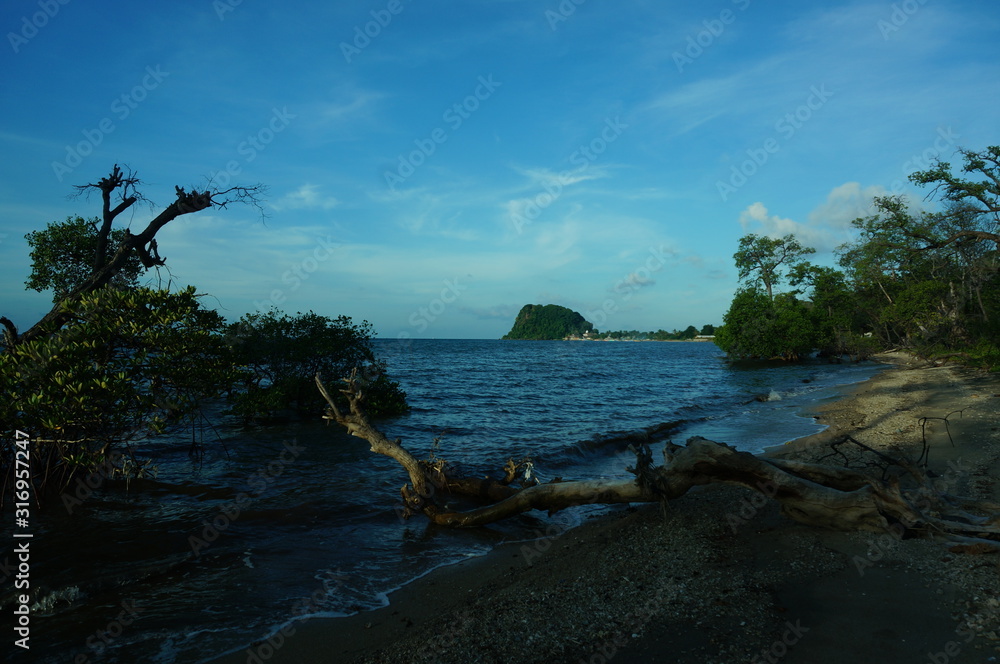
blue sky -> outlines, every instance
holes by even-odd
[[[816,261],[832,261],[831,249],[849,238],[849,220],[866,213],[871,196],[895,191],[923,199],[904,179],[935,156],[952,161],[957,147],[980,149],[1000,141],[1000,5],[990,2],[776,2],[721,0],[706,3],[488,0],[263,3],[259,0],[180,1],[167,4],[10,0],[0,8],[2,108],[0,119],[0,312],[25,327],[49,309],[51,296],[22,288],[30,268],[25,234],[69,215],[99,215],[99,200],[68,199],[73,185],[97,181],[116,163],[129,165],[146,183],[143,193],[160,206],[170,203],[175,185],[265,184],[267,219],[248,207],[216,209],[176,219],[157,236],[168,265],[157,278],[176,287],[194,283],[229,320],[268,306],[369,320],[381,337],[497,338],[507,331],[522,304],[554,302],[580,311],[600,329],[669,329],[720,322],[737,284],[731,257],[743,233],[795,234],[819,250]],[[157,210],[138,206],[121,220],[141,229]]]

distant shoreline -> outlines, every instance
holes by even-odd
[[[714,342],[714,337],[710,338],[678,339],[612,339],[608,338],[604,339],[585,338],[577,337],[568,337],[561,339],[564,341],[577,341],[600,342],[644,342],[667,343],[697,343]]]

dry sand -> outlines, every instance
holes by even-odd
[[[945,543],[860,533],[832,532],[801,526],[781,516],[776,504],[742,488],[716,485],[692,492],[662,510],[658,505],[619,509],[571,530],[554,529],[546,539],[505,545],[485,557],[438,570],[392,595],[389,607],[339,619],[314,619],[294,624],[294,631],[218,660],[223,664],[242,662],[456,662],[559,662],[798,663],[931,662],[942,664],[1000,661],[1000,558],[951,553]],[[953,447],[941,419],[926,422],[931,466],[949,492],[1000,501],[1000,436],[996,414],[1000,405],[1000,379],[955,367],[928,367],[895,355],[881,357],[892,366],[871,380],[849,389],[842,399],[817,407],[817,418],[830,429],[770,451],[774,455],[814,460],[830,452],[827,443],[842,432],[874,447],[915,457],[921,452],[921,417],[948,417]]]

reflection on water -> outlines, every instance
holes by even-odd
[[[187,662],[202,661],[265,636],[298,614],[337,616],[385,604],[387,592],[441,564],[484,553],[501,541],[528,537],[547,523],[544,515],[526,515],[489,528],[457,532],[430,526],[419,517],[403,522],[394,510],[405,475],[393,460],[371,455],[367,444],[317,420],[253,430],[219,425],[224,445],[206,434],[203,458],[189,457],[191,431],[141,447],[137,454],[155,459],[157,479],[123,485],[106,482],[90,497],[70,501],[72,517],[58,500],[38,511],[32,550],[33,615],[32,661]],[[829,393],[833,385],[863,380],[877,369],[872,365],[808,365],[729,368],[713,344],[699,343],[522,342],[431,340],[407,343],[380,341],[376,347],[408,394],[413,412],[380,424],[420,457],[430,453],[437,437],[440,455],[472,472],[495,472],[508,457],[532,456],[542,479],[627,475],[618,455],[634,431],[658,427],[678,440],[698,434],[755,451],[819,429],[801,410]],[[13,594],[6,592],[3,611],[9,609]]]

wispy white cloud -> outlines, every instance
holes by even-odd
[[[872,203],[875,197],[888,195],[890,192],[880,185],[864,187],[858,182],[847,182],[833,189],[829,194],[825,202],[809,213],[809,223],[818,227],[827,227],[834,231],[849,229],[853,220],[873,213]]]
[[[830,251],[839,244],[834,235],[829,229],[798,222],[792,219],[770,214],[767,208],[760,202],[755,202],[740,213],[739,222],[745,232],[752,232],[757,234],[776,238],[791,234],[796,236],[800,243],[806,246],[812,247],[820,251]]]
[[[513,169],[528,180],[523,186],[527,189],[568,187],[586,181],[607,178],[609,174],[607,166],[588,163],[585,167],[557,172],[547,168],[515,168]]]
[[[807,223],[800,222],[771,213],[762,202],[754,202],[740,213],[739,222],[745,232],[752,232],[776,238],[793,233],[803,245],[812,247],[822,252],[831,251],[851,238],[851,222],[855,219],[873,213],[872,202],[874,198],[888,193],[884,187],[878,186],[863,187],[859,182],[848,182],[834,188],[828,195],[826,200],[809,213]]]
[[[271,203],[271,207],[279,211],[287,209],[295,210],[308,209],[316,209],[329,210],[340,204],[337,198],[323,194],[319,185],[306,183],[296,190]]]
[[[385,26],[349,64],[338,46],[373,19],[368,7],[243,4],[221,23],[210,9],[178,33],[179,20],[165,7],[110,19],[99,11],[79,11],[82,24],[51,26],[63,36],[47,40],[47,58],[17,58],[5,82],[12,100],[0,140],[6,151],[0,205],[3,232],[0,298],[15,316],[33,306],[22,286],[28,263],[24,234],[72,214],[99,215],[99,199],[66,201],[72,184],[97,180],[117,160],[139,168],[158,209],[136,206],[131,225],[140,226],[173,198],[172,186],[227,169],[235,184],[267,183],[273,193],[266,222],[239,206],[183,217],[163,228],[160,245],[176,280],[217,294],[228,315],[282,289],[287,310],[313,309],[371,319],[386,330],[409,329],[409,314],[439,297],[446,279],[461,279],[463,296],[426,332],[444,336],[500,336],[521,304],[547,298],[582,310],[600,305],[619,281],[632,297],[608,325],[626,328],[675,327],[719,321],[737,283],[731,257],[741,231],[797,235],[824,252],[850,238],[850,220],[866,214],[870,197],[891,190],[929,156],[954,161],[955,147],[980,148],[995,142],[1000,65],[995,55],[1000,5],[969,1],[912,3],[870,0],[794,4],[753,2],[720,35],[701,36],[703,53],[679,72],[673,56],[719,16],[720,7],[639,2],[579,5],[566,21],[550,27],[543,6],[516,0],[472,0],[446,16],[415,2]],[[113,71],[107,86],[89,86],[70,69],[45,67],[46,60],[76,58],[85,69],[137,44],[170,75],[123,117],[109,108],[118,95],[133,90],[146,61]],[[385,176],[438,126],[449,131],[413,176],[390,191]],[[717,181],[762,150],[769,138],[775,148],[731,198],[720,202]],[[607,119],[621,116],[629,127],[583,169],[574,154],[600,140]],[[469,98],[478,76],[493,73],[502,86],[487,100]],[[64,183],[52,176],[52,164],[78,150],[81,163]],[[296,116],[279,134],[266,125],[271,109],[285,107]],[[642,267],[661,246],[675,251],[662,270],[646,275]],[[231,28],[240,23],[269,25],[266,43]],[[460,129],[443,121],[442,112],[469,100]],[[547,200],[539,216],[518,231],[510,219]],[[812,88],[825,86],[833,94],[821,109],[807,106]],[[796,112],[807,119],[790,136],[778,124]],[[105,35],[97,52],[83,42],[96,33]],[[320,240],[340,245],[328,261]],[[115,131],[97,130],[104,116],[112,118]],[[226,62],[224,78],[205,62]],[[952,142],[941,139],[941,127],[958,135]],[[906,187],[915,204],[926,192]]]
[[[659,116],[673,125],[675,135],[685,134],[718,118],[729,115],[748,115],[773,107],[776,99],[798,91],[788,89],[787,80],[795,77],[796,66],[787,53],[744,63],[737,72],[723,76],[699,79],[659,94],[643,105],[640,110]]]
[[[335,123],[355,119],[370,112],[378,102],[388,97],[387,93],[374,90],[358,89],[351,87],[346,87],[345,89],[335,90],[330,93],[333,99],[322,99],[314,101],[309,109],[309,116],[318,122]]]

